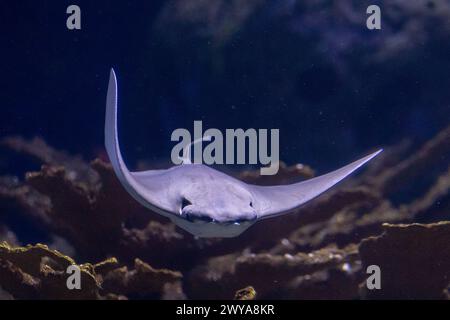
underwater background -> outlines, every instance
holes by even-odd
[[[450,268],[450,2],[442,0],[337,1],[253,0],[80,1],[3,1],[0,5],[0,33],[2,37],[0,56],[0,242],[0,299],[242,299],[354,299],[449,298]],[[280,128],[280,158],[285,164],[276,177],[260,176],[256,167],[234,165],[217,167],[247,182],[259,184],[283,184],[313,177],[337,168],[382,147],[386,150],[356,175],[287,216],[260,222],[236,239],[197,239],[136,203],[116,180],[104,149],[104,121],[106,92],[110,67],[115,69],[119,82],[121,148],[129,168],[142,169],[170,167],[171,133],[177,128],[193,129],[193,120],[202,120],[204,128]],[[81,265],[84,289],[69,291],[65,286],[65,269],[74,262]],[[369,290],[365,287],[366,267],[379,264],[383,277],[381,290]],[[382,30],[366,29],[366,8],[373,4],[381,6]],[[66,29],[66,8],[73,3],[81,7],[81,30]]]

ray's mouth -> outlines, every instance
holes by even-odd
[[[208,216],[200,216],[189,214],[185,214],[184,216],[186,219],[187,220],[191,222],[198,223],[204,222],[205,223],[216,223],[216,220]]]
[[[214,224],[227,226],[232,225],[240,225],[245,223],[254,221],[257,217],[255,216],[250,219],[244,218],[235,219],[231,220],[217,220],[212,217],[208,215],[200,215],[192,212],[188,207],[193,205],[187,198],[183,198],[180,207],[180,216],[186,220],[193,223],[204,224]],[[252,204],[250,201],[250,207]]]
[[[184,214],[183,217],[187,220],[193,223],[204,223],[222,225],[240,225],[245,223],[254,221],[257,218],[253,219],[238,219],[232,220],[220,221],[216,220],[209,216],[201,216],[189,214]]]

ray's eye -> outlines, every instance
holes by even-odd
[[[183,197],[181,205],[181,210],[182,210],[187,206],[192,204],[190,201]]]
[[[249,205],[251,205],[249,206],[253,208],[253,202],[251,201]]]

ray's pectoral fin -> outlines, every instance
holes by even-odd
[[[273,186],[248,186],[250,187],[258,205],[258,219],[262,219],[279,215],[286,213],[300,206],[306,202],[316,197],[330,188],[342,180],[363,165],[379,154],[383,150],[381,149],[367,156],[330,173],[302,182],[289,185]]]
[[[150,179],[146,178],[160,172],[161,170],[153,170],[142,172],[130,172],[125,164],[121,154],[118,138],[117,119],[118,100],[117,89],[117,81],[115,73],[113,69],[111,69],[108,87],[106,106],[105,129],[105,144],[108,155],[116,175],[127,191],[139,202],[143,205],[161,214],[166,215],[172,208],[166,203],[161,200],[162,199],[155,190],[162,189],[154,186],[145,185],[143,184]],[[154,181],[159,182],[156,178]]]

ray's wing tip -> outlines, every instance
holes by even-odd
[[[116,98],[117,90],[117,80],[115,72],[113,68],[110,69],[110,74],[109,78],[107,95],[108,99],[108,105],[112,105],[114,101],[118,98]]]
[[[356,161],[359,162],[358,168],[359,167],[365,164],[374,158],[382,152],[384,150],[381,148],[376,151],[370,154],[363,158],[358,161]]]
[[[115,71],[113,67],[111,67],[110,70],[110,82],[113,81],[115,82],[116,80],[116,76]]]
[[[384,150],[382,149],[380,149],[376,151],[358,160],[357,160],[349,165],[347,166],[350,167],[351,167],[351,169],[350,173],[361,167],[370,161],[378,155]]]
[[[368,156],[369,160],[375,157],[381,153],[382,151],[383,153],[383,148],[381,148],[379,149]]]

